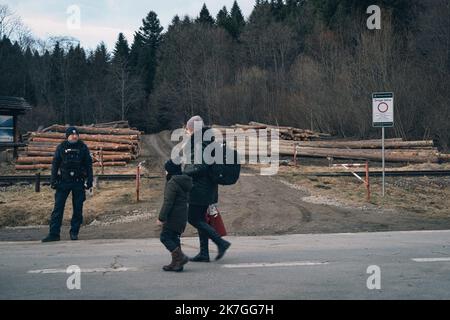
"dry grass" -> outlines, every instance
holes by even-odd
[[[144,179],[142,183],[140,195],[141,202],[136,202],[136,195],[135,182],[131,181],[125,182],[103,182],[92,197],[88,196],[88,198],[84,205],[84,213],[85,223],[88,224],[95,219],[99,219],[103,216],[118,214],[123,215],[132,214],[133,212],[149,212],[158,208],[162,199],[163,179]],[[54,191],[47,186],[42,187],[42,191],[39,193],[34,192],[34,186],[11,186],[0,192],[0,227],[10,226],[9,227],[36,225],[47,225],[54,203]],[[66,224],[70,221],[72,209],[71,195],[70,194],[66,204],[64,223]]]
[[[413,212],[436,218],[450,218],[450,178],[439,177],[425,178],[387,177],[386,198],[381,198],[381,178],[371,178],[371,200],[370,205],[385,208],[399,209],[399,212]],[[135,197],[135,182],[103,182],[93,197],[88,197],[84,211],[85,223],[88,224],[95,220],[108,222],[108,218],[121,216],[126,218],[134,214],[144,214],[158,210],[161,205],[164,179],[142,179],[141,202],[137,203]],[[330,168],[323,166],[311,166],[301,165],[297,167],[287,166],[280,166],[279,177],[292,183],[299,185],[310,192],[312,196],[323,197],[334,199],[338,202],[353,207],[367,206],[365,186],[354,177],[317,177],[307,174],[314,172],[343,171],[343,169]],[[35,193],[32,185],[9,187],[0,191],[0,227],[11,226],[47,225],[54,203],[54,191],[47,186],[42,186],[42,193]],[[450,168],[450,164],[442,165],[432,165],[427,164],[396,168],[391,170],[405,170],[426,169],[444,170]],[[71,195],[67,202],[64,224],[70,221],[72,207],[71,202]]]
[[[386,193],[384,199],[382,196],[382,187],[381,178],[377,178],[370,179],[371,187],[371,195],[370,204],[380,207],[390,209],[399,209],[399,212],[404,211],[411,211],[437,217],[450,217],[450,177],[386,177]],[[320,196],[334,199],[341,203],[351,206],[363,206],[368,205],[367,198],[367,191],[365,185],[354,177],[318,177],[305,175],[305,173],[312,172],[310,168],[301,167],[297,168],[291,167],[283,167],[280,171],[279,176],[284,179],[292,183],[300,185],[310,191],[313,196]],[[327,171],[321,168],[320,172]]]

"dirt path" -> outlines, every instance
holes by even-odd
[[[145,135],[142,140],[142,148],[144,152],[143,155],[144,157],[149,155],[153,155],[156,154],[158,159],[162,160],[169,157],[170,151],[167,147],[167,143],[164,139],[166,138],[165,135]]]
[[[172,144],[170,140],[170,132],[166,131],[156,135],[146,135],[142,137],[142,148],[141,157],[146,160],[146,168],[150,171],[159,171],[166,160],[169,158]]]
[[[443,217],[430,217],[422,213],[412,212],[400,212],[393,210],[377,208],[373,206],[361,207],[352,207],[324,204],[316,199],[312,201],[308,189],[298,185],[292,185],[278,176],[271,177],[261,176],[257,172],[245,167],[241,178],[235,186],[220,188],[219,206],[230,235],[264,235],[306,233],[334,233],[411,230],[444,229],[450,229],[450,219]],[[157,237],[159,233],[159,228],[155,226],[155,221],[160,199],[152,199],[151,203],[152,207],[147,211],[155,213],[141,219],[125,219],[123,223],[115,223],[104,225],[89,225],[83,228],[81,235],[83,239],[140,238]],[[145,136],[143,142],[143,158],[147,161],[146,165],[151,175],[163,175],[162,165],[169,155],[171,150],[170,133],[164,132],[158,135]],[[25,229],[0,229],[0,240],[37,240],[46,234],[48,228],[29,228]],[[152,181],[151,188],[156,188],[162,196],[163,182],[157,184]],[[185,236],[195,236],[195,230],[188,226]],[[67,227],[63,227],[63,239],[68,232]]]

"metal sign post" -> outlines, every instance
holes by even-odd
[[[385,127],[394,127],[394,94],[391,92],[381,92],[379,93],[373,93],[372,96],[373,120],[373,126],[382,128],[382,188],[382,196],[385,197]]]
[[[386,196],[385,195],[385,127],[382,127],[382,197]]]

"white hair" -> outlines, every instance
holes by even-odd
[[[194,116],[187,122],[186,129],[187,129],[192,132],[194,132],[194,125],[203,127],[204,126],[204,122],[202,118],[199,116]]]

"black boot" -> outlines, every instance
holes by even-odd
[[[215,259],[216,261],[221,259],[225,254],[227,250],[228,250],[231,245],[231,243],[225,240],[222,240],[222,242],[219,246],[218,244],[218,254],[216,258]]]
[[[207,235],[206,235],[201,231],[199,229],[200,252],[200,253],[194,257],[189,259],[190,261],[195,262],[206,262],[206,263],[210,262],[209,252],[208,243],[209,240]]]
[[[56,236],[56,235],[49,234],[46,238],[42,239],[42,243],[55,242],[60,241],[60,236]]]
[[[194,257],[189,259],[190,261],[195,262],[204,262],[209,263],[210,261],[210,260],[209,256],[205,256],[200,253]]]
[[[78,239],[78,234],[74,233],[75,232],[70,232],[70,239],[73,241],[77,241]]]

